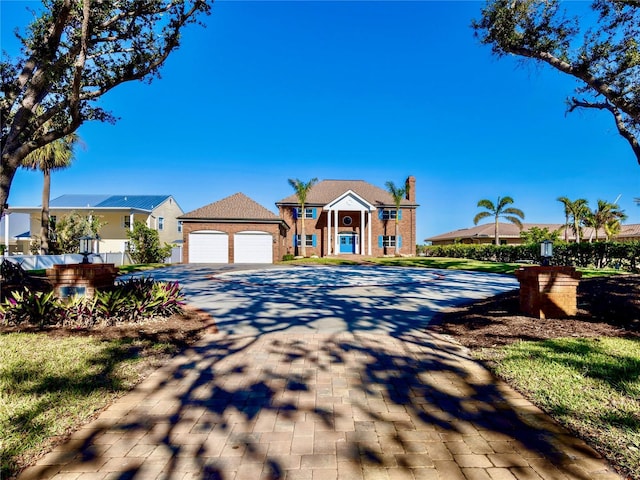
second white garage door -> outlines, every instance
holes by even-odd
[[[273,238],[271,234],[264,232],[252,231],[238,233],[234,235],[234,263],[273,263]]]
[[[227,233],[216,231],[197,231],[189,234],[189,263],[229,263],[229,241]]]

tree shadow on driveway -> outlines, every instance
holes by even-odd
[[[147,379],[136,390],[108,408],[97,421],[76,433],[68,444],[25,473],[24,478],[44,478],[81,472],[106,478],[221,479],[254,479],[495,478],[589,479],[600,474],[612,474],[594,452],[550,421],[547,417],[468,358],[463,348],[425,330],[431,314],[461,298],[468,301],[509,285],[496,276],[494,284],[461,275],[403,284],[344,286],[319,292],[318,288],[299,286],[294,288],[235,281],[201,280],[185,286],[188,298],[214,314],[221,333],[208,336]]]

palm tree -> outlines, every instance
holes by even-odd
[[[593,228],[595,232],[595,240],[598,241],[598,232],[601,228],[605,230],[606,240],[608,241],[612,235],[619,231],[621,222],[627,219],[627,215],[619,207],[616,203],[612,203],[604,200],[599,199],[597,207],[592,211],[588,212],[583,221],[585,225]]]
[[[479,212],[474,218],[474,224],[477,225],[480,220],[489,217],[494,217],[495,225],[495,244],[500,245],[499,234],[499,219],[502,218],[516,225],[522,230],[522,221],[525,216],[522,210],[512,207],[506,207],[513,203],[513,199],[508,196],[503,197],[498,197],[496,205],[488,199],[481,199],[476,206],[485,208],[487,211]]]
[[[587,200],[582,198],[572,201],[567,197],[562,196],[556,199],[564,205],[565,219],[565,241],[568,241],[566,227],[570,225],[576,238],[576,243],[580,243],[581,239],[581,225],[585,217],[589,211]]]
[[[51,172],[55,170],[65,168],[71,165],[74,157],[73,146],[80,141],[77,134],[73,133],[48,144],[32,152],[23,159],[22,166],[29,169],[38,170],[42,170],[44,178],[42,196],[40,247],[41,253],[46,255],[49,251],[50,235],[50,223],[49,208],[51,181]]]
[[[395,254],[399,256],[399,228],[400,206],[402,201],[409,193],[409,183],[406,183],[405,187],[401,188],[395,186],[395,184],[391,181],[387,181],[385,185],[388,191],[392,197],[396,208],[395,221]]]
[[[305,206],[308,193],[314,185],[318,182],[318,178],[313,178],[306,183],[298,179],[288,179],[288,183],[292,186],[298,199],[300,206],[300,214],[302,218],[301,229],[301,236],[300,234],[302,248],[301,252],[306,258],[306,245],[305,222]]]

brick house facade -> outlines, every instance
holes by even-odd
[[[320,257],[349,254],[373,256],[394,255],[398,244],[400,255],[416,255],[416,226],[415,177],[409,176],[406,181],[408,193],[401,203],[398,213],[398,233],[396,237],[396,207],[392,196],[385,190],[363,181],[331,180],[321,181],[309,190],[303,213],[295,194],[276,202],[281,217],[291,228],[286,250],[293,255],[301,254],[301,222],[305,221],[306,256],[316,255]]]

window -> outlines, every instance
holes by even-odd
[[[305,208],[304,214],[304,218],[307,219],[315,219],[316,217],[316,209],[314,208]],[[302,218],[301,217],[301,208],[299,207],[294,207],[294,219]]]
[[[379,218],[382,220],[395,220],[397,215],[399,220],[402,219],[402,210],[398,211],[394,209],[384,209],[380,211]]]
[[[381,235],[378,242],[380,248],[392,247],[396,247],[396,242],[398,247],[402,247],[402,237],[391,236]]]
[[[177,224],[177,229],[178,233],[182,233],[183,226],[183,222],[182,221],[178,221]]]
[[[132,228],[131,227],[131,217],[128,215],[124,215],[123,218],[122,224],[123,228],[128,229]]]
[[[350,216],[347,216],[343,217],[343,225],[348,226],[350,226],[352,223],[352,218]]]
[[[315,247],[316,245],[316,235],[305,235],[305,247]],[[294,246],[302,246],[301,239],[301,234],[300,236],[299,234],[294,236]]]
[[[164,217],[158,217],[158,230],[160,231],[164,230]]]

